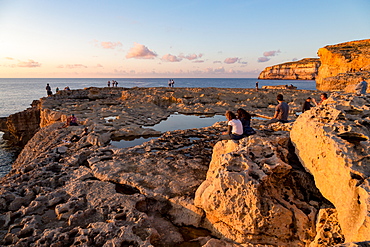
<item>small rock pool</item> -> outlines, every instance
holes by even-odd
[[[211,126],[215,123],[222,121],[226,121],[225,115],[192,115],[176,114],[172,114],[165,120],[153,126],[143,126],[143,128],[150,128],[162,132],[178,130],[183,130],[195,128],[201,128]],[[141,137],[136,139],[130,140],[125,139],[118,141],[112,141],[111,144],[119,148],[126,148],[142,144],[143,143],[152,139],[159,138],[157,137]]]

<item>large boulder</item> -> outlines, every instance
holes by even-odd
[[[295,146],[297,155],[306,169],[314,176],[316,185],[324,196],[334,205],[338,212],[338,219],[344,235],[347,242],[370,240],[370,188],[369,184],[370,180],[369,131],[370,121],[369,117],[370,109],[370,97],[356,97],[352,95],[338,94],[332,94],[327,102],[300,115],[293,126],[291,133],[291,139]]]
[[[198,189],[195,196],[195,205],[205,210],[206,217],[203,226],[211,231],[216,236],[222,239],[231,240],[241,244],[249,243],[256,244],[268,244],[276,246],[304,246],[312,242],[316,234],[315,222],[320,205],[323,201],[313,183],[312,177],[300,166],[297,158],[290,154],[289,133],[280,131],[270,136],[256,135],[243,139],[237,144],[232,141],[220,141],[215,145],[209,170],[207,174],[207,178]]]

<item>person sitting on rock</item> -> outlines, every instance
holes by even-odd
[[[248,112],[241,108],[240,107],[237,111],[237,116],[238,118],[241,122],[243,126],[243,135],[244,137],[252,135],[256,133],[254,129],[250,126],[251,120],[251,116]]]
[[[279,122],[284,123],[288,123],[289,105],[285,102],[282,94],[278,94],[277,96],[277,100],[279,104],[275,107],[275,113],[273,118],[267,122],[267,125],[273,123]]]
[[[81,136],[75,135],[72,136],[70,140],[70,142],[77,142],[84,136],[88,135],[88,128],[86,127],[85,126],[84,131]]]
[[[67,119],[67,126],[78,126],[77,119],[74,114],[70,114],[72,115]]]
[[[323,104],[328,98],[327,93],[322,93],[320,96],[321,101],[320,101],[318,104],[314,98],[313,97],[312,102],[317,106]]]
[[[243,138],[243,127],[242,122],[238,119],[237,119],[235,114],[234,113],[230,111],[226,111],[225,115],[228,121],[228,129],[227,131],[222,133],[218,140],[238,140],[242,138]]]
[[[311,97],[308,97],[305,101],[302,106],[302,113],[306,111],[311,109],[313,106],[311,104],[311,99],[312,101]]]

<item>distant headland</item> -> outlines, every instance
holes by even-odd
[[[267,67],[261,72],[258,78],[261,79],[272,79],[295,80],[316,80],[317,89],[326,91],[331,90],[341,90],[350,91],[357,82],[359,78],[363,77],[370,80],[370,39],[366,39],[364,40],[352,41],[333,45],[329,45],[319,49],[318,54],[319,58],[307,58],[294,62],[290,62]]]

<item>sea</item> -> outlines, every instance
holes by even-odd
[[[168,87],[168,79],[174,79],[174,87],[205,87],[228,88],[254,88],[258,80],[260,88],[266,85],[295,85],[297,89],[310,90],[316,90],[316,84],[314,80],[259,80],[256,78],[0,78],[0,117],[6,117],[17,112],[23,111],[29,107],[33,100],[36,100],[46,96],[46,92],[45,87],[48,82],[54,94],[57,87],[61,90],[68,86],[71,90],[91,87],[106,87],[108,81],[114,80],[118,82],[118,87],[132,88],[133,87]],[[2,137],[3,133],[0,131],[0,177],[4,176],[10,171],[11,167],[19,152],[16,148],[9,145]]]

